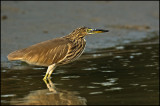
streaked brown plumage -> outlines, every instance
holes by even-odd
[[[78,28],[68,35],[63,37],[58,38],[45,41],[31,46],[30,47],[18,50],[11,53],[7,56],[9,60],[19,60],[24,61],[30,64],[38,65],[43,66],[48,66],[48,69],[46,74],[44,78],[45,79],[46,79],[48,75],[48,79],[49,78],[56,66],[68,63],[74,60],[80,56],[85,48],[86,42],[84,38],[87,34],[93,34],[97,33],[108,32],[108,30],[95,29],[91,29],[86,27],[80,27],[82,28]]]

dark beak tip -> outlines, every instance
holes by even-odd
[[[104,32],[109,32],[109,30],[105,30]]]
[[[100,30],[103,32],[109,32],[109,30]]]
[[[96,31],[107,32],[109,32],[109,30],[97,29],[94,30]]]

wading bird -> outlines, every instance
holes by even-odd
[[[64,64],[69,63],[73,61],[79,57],[82,54],[86,44],[85,37],[86,35],[90,34],[94,34],[99,33],[108,32],[108,30],[98,29],[93,29],[86,27],[82,27],[74,30],[74,31],[67,35],[62,37],[49,40],[42,42],[36,44],[23,49],[18,50],[11,53],[7,56],[8,58],[8,60],[17,60],[24,61],[30,64],[42,66],[47,66],[48,68],[44,78],[43,79],[45,80],[50,77],[53,71],[56,67],[57,66]]]

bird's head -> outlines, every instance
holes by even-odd
[[[86,27],[81,27],[74,30],[74,31],[69,34],[73,37],[80,38],[86,37],[84,36],[91,34],[102,33],[110,31],[108,30],[98,29],[94,29]]]

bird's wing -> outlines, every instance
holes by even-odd
[[[52,64],[56,63],[65,58],[66,55],[68,51],[69,46],[68,48],[68,46],[70,42],[68,39],[62,38],[56,38],[58,39],[54,39],[42,42],[31,46],[27,48],[18,50],[9,54],[8,57],[9,60],[19,60],[24,61],[28,63],[37,65],[48,66]]]

